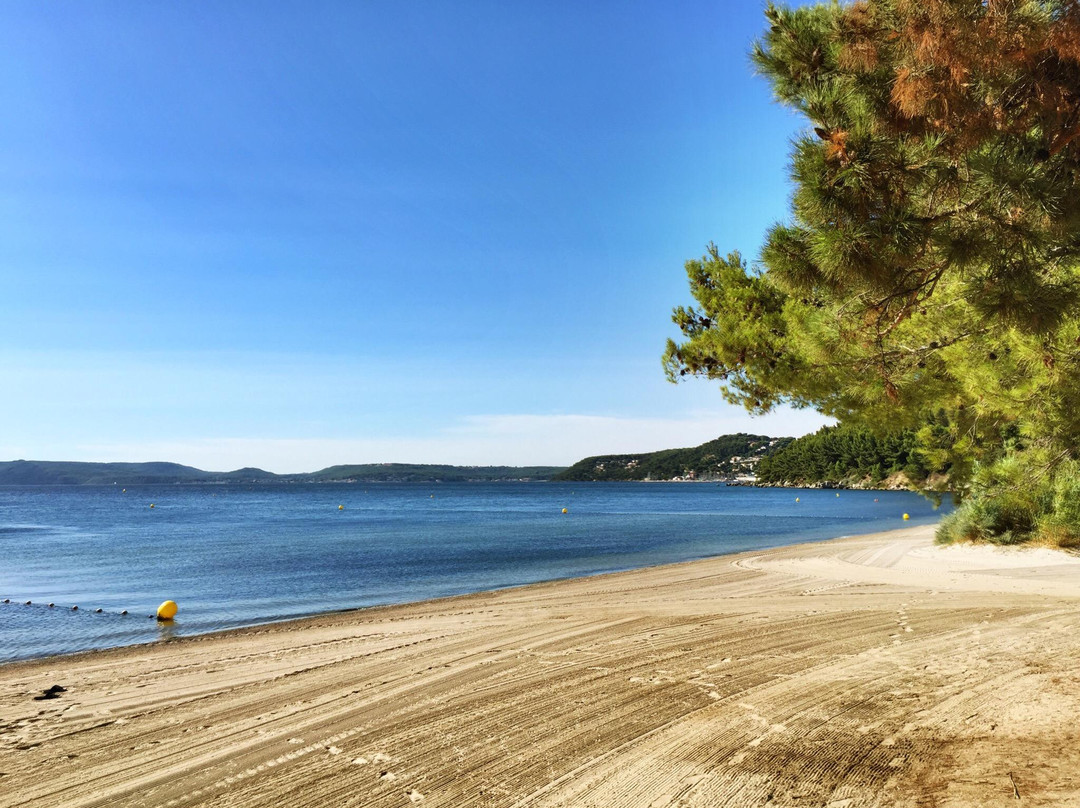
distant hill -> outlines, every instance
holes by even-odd
[[[255,468],[245,468],[228,472],[213,472],[169,462],[127,463],[106,463],[16,460],[0,463],[0,486],[39,485],[104,485],[262,483],[372,482],[421,482],[547,480],[563,467],[519,467],[497,466],[469,467],[443,465],[375,464],[336,466],[312,473],[276,474]]]
[[[343,465],[335,466],[302,477],[306,480],[321,482],[455,482],[472,481],[548,480],[565,468],[542,466],[521,467],[503,466],[462,466],[388,463],[384,464]]]
[[[551,478],[556,481],[609,481],[748,478],[754,475],[756,466],[761,460],[791,443],[793,438],[772,438],[768,436],[741,433],[720,437],[696,447],[664,450],[650,453],[588,457]]]
[[[0,463],[0,485],[77,485],[110,484],[130,485],[160,483],[205,483],[265,481],[276,479],[276,475],[259,469],[244,469],[232,472],[207,472],[191,467],[169,462],[120,463],[66,462],[18,460]]]

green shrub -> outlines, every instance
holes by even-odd
[[[1038,521],[1038,531],[1042,539],[1057,546],[1073,548],[1080,547],[1080,463],[1071,460],[1061,463],[1055,470],[1053,478],[1049,509]]]
[[[983,541],[1003,546],[1029,541],[1039,532],[1043,520],[1051,508],[1057,476],[1039,475],[1039,470],[1032,468],[1033,458],[1031,454],[1011,453],[994,463],[976,468],[970,497],[955,511],[942,521],[937,532],[937,540],[942,543],[961,541]]]

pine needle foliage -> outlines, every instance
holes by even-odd
[[[954,490],[969,499],[951,523],[949,535],[1015,541],[1049,530],[1080,535],[1080,514],[1062,504],[1080,457],[1080,90],[1080,0],[867,0],[794,8],[767,6],[767,29],[751,55],[779,101],[804,115],[807,127],[793,142],[790,167],[794,188],[790,218],[769,230],[759,261],[749,265],[737,252],[724,255],[714,246],[686,266],[695,306],[677,308],[673,316],[685,339],[668,343],[663,363],[670,380],[693,374],[718,380],[727,398],[761,414],[786,401],[877,431],[917,429],[930,466],[948,465]],[[956,532],[954,524],[992,498],[1024,500],[1027,517],[982,518],[978,530]]]

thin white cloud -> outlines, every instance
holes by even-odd
[[[395,372],[389,359],[368,360],[284,354],[218,353],[136,354],[45,352],[0,353],[0,374],[12,393],[0,401],[0,421],[10,426],[0,437],[0,459],[119,461],[170,460],[217,471],[254,465],[277,472],[302,472],[342,463],[394,462],[475,465],[568,465],[588,455],[639,452],[696,445],[722,434],[738,432],[797,436],[814,430],[827,421],[816,413],[783,409],[760,419],[720,402],[714,385],[703,383],[668,385],[656,369],[623,368],[609,381],[582,382],[579,367],[553,379],[544,367],[525,364],[490,378],[469,367],[427,364],[408,374]],[[505,412],[475,414],[489,407]],[[572,412],[550,412],[556,406]]]

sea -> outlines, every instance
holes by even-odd
[[[749,488],[700,483],[507,483],[222,485],[10,487],[0,491],[0,662],[150,642],[327,612],[415,601],[709,557],[730,553],[936,522],[946,510],[911,492]],[[177,602],[180,611],[170,624],[152,619],[158,605],[167,598]]]

